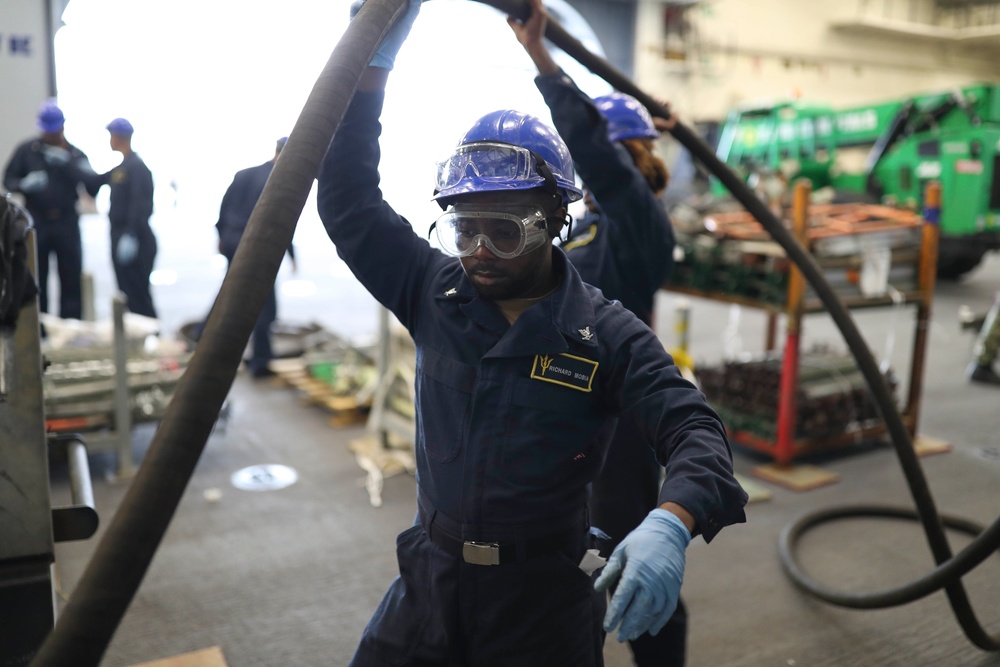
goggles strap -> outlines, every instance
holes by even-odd
[[[573,216],[567,211],[565,215],[564,221],[566,225],[566,236],[565,241],[567,241],[571,238],[572,232]]]
[[[553,195],[558,197],[558,184],[550,168],[542,157],[535,152],[528,150],[529,154],[531,155],[535,162],[537,173],[545,180],[545,190]]]

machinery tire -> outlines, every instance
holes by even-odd
[[[943,280],[956,281],[962,278],[966,274],[976,268],[981,262],[983,257],[982,253],[974,253],[950,251],[942,249],[939,253],[937,268],[937,277]]]

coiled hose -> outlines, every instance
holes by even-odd
[[[1000,635],[990,636],[976,618],[960,577],[1000,548],[1000,515],[987,529],[968,521],[939,515],[906,427],[876,362],[850,315],[810,254],[733,171],[691,130],[678,121],[670,133],[725,186],[783,248],[815,291],[839,329],[874,395],[916,506],[915,511],[876,506],[852,506],[831,509],[805,516],[785,529],[780,538],[779,551],[783,569],[795,585],[829,603],[846,607],[869,609],[901,605],[944,588],[960,626],[973,644],[986,651],[1000,651]],[[850,517],[872,517],[876,516],[912,520],[921,522],[937,566],[928,576],[894,589],[870,594],[845,594],[825,588],[808,577],[797,565],[794,552],[795,543],[804,532],[823,522]],[[670,112],[602,58],[590,52],[550,18],[545,35],[549,40],[617,90],[634,96],[655,116],[670,120]],[[525,0],[478,0],[523,20],[530,15],[530,8]],[[977,536],[958,556],[953,556],[944,531],[945,526]]]

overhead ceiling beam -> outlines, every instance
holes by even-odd
[[[940,7],[949,9],[954,8],[962,8],[972,6],[982,6],[993,5],[1000,6],[1000,1],[996,0],[934,0],[935,4]]]

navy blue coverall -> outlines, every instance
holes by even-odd
[[[119,289],[125,294],[129,310],[134,313],[150,317],[157,317],[150,290],[150,279],[157,252],[157,241],[148,221],[153,211],[153,180],[151,172],[139,156],[134,152],[128,154],[118,166],[103,175],[104,182],[110,185],[110,204],[109,215],[112,261]],[[132,234],[139,244],[136,254],[128,263],[120,263],[117,250],[119,242],[125,234]]]
[[[219,234],[219,249],[230,265],[250,217],[270,175],[274,165],[273,160],[259,165],[238,171],[224,195],[220,208],[219,221],[215,224]],[[266,373],[268,365],[273,356],[271,332],[271,325],[276,320],[277,306],[275,290],[273,286],[252,332],[252,352],[247,364],[252,374],[258,376]],[[290,257],[294,259],[294,249],[290,245],[288,251]]]
[[[569,148],[577,171],[599,208],[577,221],[563,248],[584,281],[599,288],[607,299],[618,300],[650,327],[655,296],[673,268],[674,233],[665,209],[622,145],[609,141],[606,121],[594,104],[569,77],[562,73],[535,77],[536,84],[550,110],[555,127]],[[600,546],[605,557],[657,506],[661,467],[629,414],[619,420],[603,470],[594,483],[591,504],[591,523],[612,538]],[[637,666],[676,667],[685,663],[687,614],[681,600],[667,625],[655,636],[645,634],[630,643]]]
[[[69,153],[69,159],[61,163],[46,159],[45,152],[47,144],[37,137],[22,143],[15,150],[5,169],[4,185],[7,190],[20,192],[19,183],[24,176],[35,171],[45,171],[48,176],[48,185],[39,192],[25,193],[25,207],[31,215],[36,233],[40,311],[49,313],[47,288],[50,255],[55,254],[59,278],[59,317],[66,319],[80,319],[82,315],[82,245],[79,224],[79,215],[76,207],[79,197],[78,186],[82,185],[91,196],[96,196],[101,184],[100,176],[92,172],[86,154],[71,144],[63,146]]]
[[[626,309],[583,282],[562,251],[553,247],[553,267],[560,275],[560,286],[509,324],[495,303],[479,296],[456,259],[430,247],[382,198],[378,176],[381,92],[357,92],[332,144],[319,177],[318,204],[321,218],[340,255],[365,287],[406,326],[416,345],[416,457],[419,512],[415,525],[398,536],[399,572],[365,630],[351,665],[495,665],[588,667],[602,665],[604,596],[594,592],[592,578],[577,567],[589,545],[588,490],[603,464],[618,413],[629,409],[639,417],[641,431],[666,467],[666,480],[658,500],[678,502],[695,516],[698,531],[709,541],[726,525],[744,521],[745,494],[733,477],[731,454],[722,423],[697,390],[683,378],[651,330]],[[499,565],[475,564],[484,551]],[[495,550],[471,542],[497,543]]]

